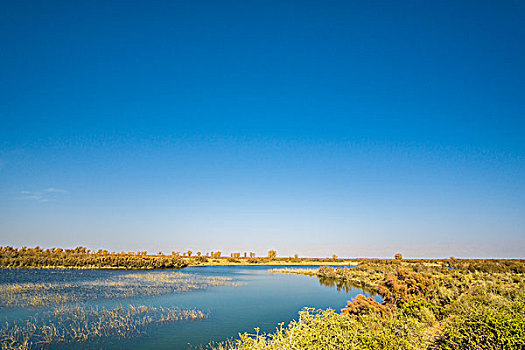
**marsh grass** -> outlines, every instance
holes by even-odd
[[[110,337],[125,338],[144,333],[149,325],[162,324],[185,320],[203,320],[207,315],[197,310],[185,310],[176,308],[149,307],[144,305],[136,306],[130,305],[126,307],[121,306],[111,309],[78,305],[62,307],[43,313],[24,322],[5,323],[0,329],[0,343],[2,349],[29,349],[66,343],[80,343]]]
[[[317,276],[318,268],[273,268],[275,269],[270,269],[269,272],[274,273],[294,274],[301,275],[313,276]]]
[[[13,283],[0,285],[0,312],[7,310],[27,310],[33,314],[30,318],[6,322],[0,325],[0,349],[27,349],[54,348],[62,344],[101,341],[110,337],[123,338],[143,334],[151,326],[180,321],[192,321],[201,320],[207,316],[202,311],[139,305],[135,306],[131,305],[108,308],[93,306],[93,302],[101,300],[124,299],[139,296],[153,296],[187,292],[221,286],[238,286],[237,282],[228,277],[208,276],[170,271],[139,273],[121,273],[107,279],[61,283]]]
[[[138,296],[151,296],[186,292],[205,289],[210,287],[225,286],[238,286],[239,284],[229,277],[207,276],[169,271],[171,272],[127,273],[107,279],[72,283],[26,283],[0,284],[0,308],[5,307],[38,307],[91,300],[106,299],[123,299]]]

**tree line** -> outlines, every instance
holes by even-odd
[[[134,269],[149,269],[182,268],[188,265],[180,256],[174,255],[147,255],[147,252],[127,252],[116,253],[101,249],[93,251],[81,246],[71,249],[54,248],[44,249],[39,247],[29,248],[25,247],[19,248],[15,248],[10,246],[0,247],[0,268],[68,268],[111,268]]]

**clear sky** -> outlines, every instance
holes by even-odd
[[[254,251],[261,255],[274,248],[279,255],[392,257],[398,251],[409,257],[525,257],[525,1],[512,1],[106,1],[5,1],[0,16],[0,245],[59,247],[83,245],[93,249],[164,251]]]

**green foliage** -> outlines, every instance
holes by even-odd
[[[401,304],[399,310],[402,314],[406,316],[415,318],[421,321],[428,323],[432,323],[433,320],[443,320],[448,314],[447,309],[432,302],[430,302],[423,298],[419,297],[414,297]]]
[[[414,326],[409,319],[390,319],[386,320],[376,315],[368,315],[359,320],[341,315],[331,309],[323,310],[316,310],[305,308],[299,315],[299,321],[293,321],[285,328],[282,323],[275,333],[261,335],[258,331],[254,334],[241,334],[235,345],[227,344],[217,347],[217,349],[268,350],[295,349],[324,350],[362,350],[367,349],[388,350],[419,349],[419,338],[412,336]]]
[[[453,316],[445,322],[444,332],[437,339],[430,349],[485,349],[489,350],[506,349],[525,349],[525,296],[522,291],[521,297],[516,300],[510,300],[498,295],[476,290],[475,292],[465,295],[452,305]]]

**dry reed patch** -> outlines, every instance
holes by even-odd
[[[0,285],[0,308],[5,307],[38,307],[76,302],[82,302],[90,300],[109,299],[123,299],[138,296],[152,296],[186,292],[221,286],[235,287],[240,285],[231,278],[216,276],[206,276],[177,272],[152,272],[150,273],[130,273],[114,276],[108,279],[101,279],[89,281],[64,283],[17,283]]]
[[[80,343],[110,337],[125,338],[145,333],[149,325],[162,324],[186,320],[194,321],[203,319],[208,316],[200,310],[188,310],[177,308],[151,307],[142,305],[138,306],[121,306],[110,309],[98,307],[88,307],[80,305],[59,307],[22,322],[6,322],[0,329],[0,345],[2,349],[30,349],[68,343]]]

